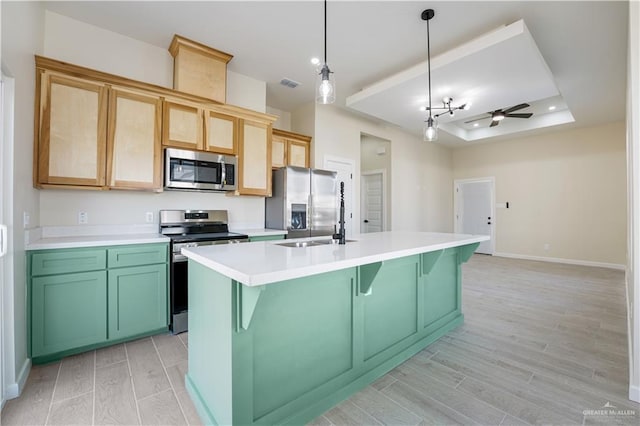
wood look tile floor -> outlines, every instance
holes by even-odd
[[[312,425],[527,425],[547,424],[560,425],[640,425],[640,404],[628,401],[628,374],[624,275],[622,271],[475,255],[463,268],[463,298],[464,324],[372,384],[314,420]],[[160,335],[63,359],[59,362],[33,368],[22,396],[8,402],[2,412],[1,425],[78,424],[82,425],[125,424],[167,425],[200,423],[184,387],[184,375],[187,369],[188,333],[177,336]]]

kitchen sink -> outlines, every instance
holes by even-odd
[[[338,240],[328,239],[319,239],[317,240],[299,241],[295,241],[282,243],[278,243],[279,246],[296,248],[299,247],[306,247],[328,245],[339,245]],[[357,240],[346,240],[346,242],[353,242]]]

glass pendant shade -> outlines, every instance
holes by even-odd
[[[328,64],[325,63],[319,73],[316,86],[316,99],[317,103],[322,104],[331,104],[335,102],[336,89],[335,86],[335,77],[332,81],[331,76],[332,72],[330,70]]]
[[[425,121],[424,130],[423,128],[424,141],[430,142],[437,140],[438,134],[438,128],[437,120],[431,117],[427,117],[429,118]]]

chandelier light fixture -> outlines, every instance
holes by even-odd
[[[443,107],[432,107],[431,73],[430,56],[430,37],[429,22],[435,15],[434,9],[426,9],[421,13],[421,18],[427,22],[427,52],[428,56],[427,60],[428,72],[428,105],[425,109],[429,112],[424,124],[423,136],[425,141],[435,141],[438,137],[438,119],[441,115],[448,114],[453,116],[455,110],[468,110],[472,104],[469,102],[459,106],[452,106],[453,98],[449,97],[443,98]],[[437,114],[433,114],[434,109],[442,110],[444,111]]]
[[[327,0],[324,0],[324,62],[318,74],[316,90],[316,102],[320,104],[331,104],[335,102],[335,76],[332,81],[331,76],[332,72],[327,63]]]

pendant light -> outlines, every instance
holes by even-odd
[[[422,20],[426,20],[427,24],[427,50],[428,58],[427,62],[428,66],[428,116],[425,122],[423,133],[424,139],[426,141],[433,141],[437,140],[438,133],[437,122],[437,116],[435,119],[432,114],[432,103],[431,80],[430,53],[430,40],[429,21],[434,17],[435,13],[433,9],[427,9],[422,12],[421,16]]]
[[[430,56],[430,37],[429,22],[435,15],[434,9],[426,9],[421,13],[421,18],[427,22],[427,50],[428,58],[427,62],[428,68],[428,105],[426,109],[428,112],[428,116],[425,121],[424,125],[423,134],[425,141],[435,141],[438,137],[438,118],[444,114],[454,115],[454,111],[459,110],[469,110],[471,106],[471,102],[467,102],[459,106],[452,106],[453,98],[446,96],[448,97],[443,98],[443,107],[432,107],[431,75]],[[434,109],[442,110],[444,111],[438,114],[433,114]]]
[[[331,76],[332,72],[327,63],[327,0],[324,0],[324,62],[318,74],[318,80],[316,88],[316,102],[320,104],[331,104],[335,102],[335,77],[332,81]]]

